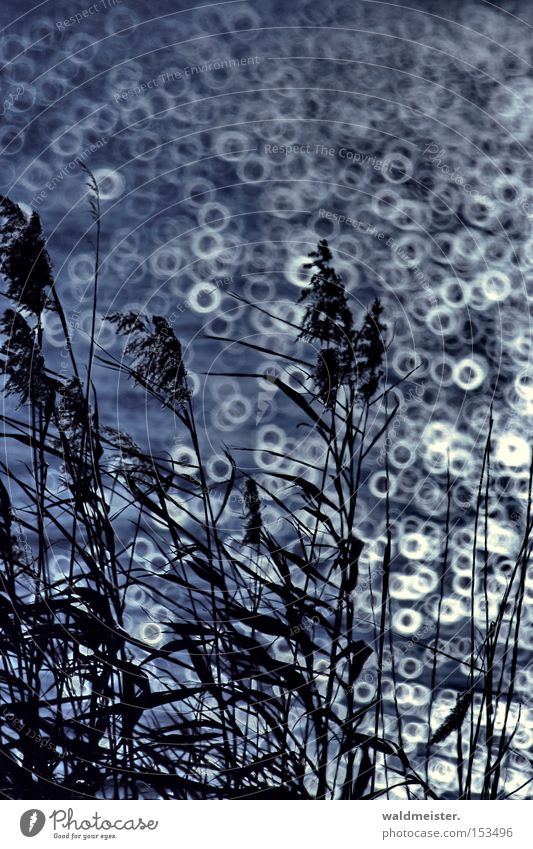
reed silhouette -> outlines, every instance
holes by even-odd
[[[6,444],[0,482],[1,792],[6,798],[323,799],[416,798],[507,798],[505,775],[520,720],[513,683],[518,670],[526,575],[531,549],[531,475],[521,548],[496,615],[482,630],[474,627],[474,596],[480,580],[488,610],[486,528],[490,510],[490,431],[478,493],[471,589],[472,615],[469,656],[453,661],[467,669],[467,687],[443,723],[431,716],[442,664],[451,662],[442,637],[441,615],[448,594],[446,545],[441,566],[440,601],[429,638],[413,639],[431,671],[432,698],[426,716],[427,738],[416,756],[405,747],[400,706],[395,694],[386,709],[385,673],[398,685],[397,663],[403,640],[393,632],[390,582],[396,568],[396,537],[389,498],[389,467],[379,558],[365,559],[366,544],[355,533],[368,468],[398,410],[392,386],[383,382],[390,334],[383,305],[376,299],[364,316],[354,316],[328,244],[323,240],[310,256],[311,281],[300,297],[306,311],[300,328],[287,321],[284,331],[307,342],[312,359],[296,358],[307,382],[300,392],[280,375],[268,378],[323,447],[319,459],[299,456],[299,473],[273,471],[256,479],[240,469],[228,449],[229,478],[215,487],[210,482],[180,341],[165,317],[133,313],[109,315],[110,324],[125,341],[121,360],[99,349],[95,333],[100,267],[100,208],[97,182],[86,168],[95,232],[93,319],[87,360],[79,361],[52,272],[39,215],[28,218],[14,202],[1,197],[0,266],[9,305],[2,319],[1,367],[5,393],[18,401],[18,412],[2,412],[2,436]],[[188,462],[152,454],[105,421],[95,371],[104,367],[127,377],[168,416],[190,450]],[[59,317],[70,371],[54,369],[47,355],[42,321],[46,312]],[[427,762],[454,739],[455,791],[434,784]],[[370,638],[360,636],[361,598],[365,588],[371,599]],[[228,511],[237,492],[243,505],[239,530],[228,536]],[[367,670],[373,671],[374,690],[363,703],[353,696]],[[142,635],[132,633],[130,607],[136,592],[144,620]],[[275,532],[262,516],[267,501],[284,519]],[[158,553],[144,562],[133,553],[147,537]],[[449,496],[442,515],[447,540],[453,519]],[[296,359],[280,351],[270,352],[277,363]],[[130,544],[124,545],[124,521],[134,530]]]

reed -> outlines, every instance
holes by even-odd
[[[293,455],[296,471],[275,471],[254,478],[239,469],[231,447],[225,449],[231,471],[224,483],[210,484],[180,340],[166,318],[134,313],[109,315],[109,321],[125,342],[120,360],[99,349],[96,335],[101,220],[97,182],[87,170],[96,241],[92,329],[85,361],[73,346],[38,215],[27,218],[11,200],[1,197],[0,265],[9,306],[2,320],[1,365],[5,395],[16,398],[19,410],[4,407],[2,433],[10,463],[0,461],[0,571],[2,795],[11,798],[271,798],[300,799],[439,798],[422,756],[406,752],[398,699],[386,708],[385,671],[398,683],[396,659],[402,642],[392,629],[391,579],[399,567],[388,464],[381,565],[370,568],[370,595],[375,616],[362,628],[360,602],[366,543],[356,532],[368,472],[397,412],[392,386],[384,385],[389,330],[383,305],[376,299],[363,316],[354,316],[326,241],[310,255],[311,285],[303,291],[304,318],[300,327],[274,316],[297,341],[308,342],[309,357],[268,352],[277,362],[297,364],[306,381],[301,392],[281,376],[269,378],[306,429],[323,445],[319,459]],[[458,796],[500,799],[507,794],[504,775],[518,725],[514,690],[531,534],[531,485],[521,550],[495,618],[480,636],[472,625],[470,658],[468,687],[444,722],[432,731],[430,702],[427,739],[420,742],[427,761],[452,734],[457,738]],[[130,379],[179,430],[184,445],[192,449],[184,463],[169,454],[157,456],[106,422],[97,379],[105,368]],[[486,553],[472,568],[472,618],[477,579],[487,579],[486,526],[490,510],[490,433],[478,495],[476,546]],[[53,369],[42,332],[42,317],[46,310],[60,317],[70,371]],[[441,609],[447,595],[448,548],[446,544],[439,590],[436,639],[430,647],[432,689],[438,696],[440,664],[449,654],[441,643]],[[361,704],[353,694],[367,670],[376,670],[376,693]],[[241,530],[227,533],[234,498],[242,500]],[[273,505],[282,519],[275,531],[263,519],[264,503]],[[154,553],[144,563],[135,553],[145,539]],[[145,621],[141,632],[132,628],[132,604]],[[475,787],[472,774],[483,760],[483,789]],[[454,521],[448,496],[445,532],[447,540]],[[237,371],[232,377],[253,381],[265,375]],[[224,339],[245,349],[257,347],[248,342]]]

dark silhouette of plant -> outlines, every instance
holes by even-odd
[[[324,406],[330,409],[334,408],[337,393],[346,372],[342,365],[342,356],[337,348],[332,347],[330,348],[324,348],[318,353],[314,374],[314,378],[317,394]]]
[[[308,254],[313,261],[304,265],[304,268],[315,270],[311,277],[310,285],[302,290],[299,301],[308,303],[302,325],[301,337],[310,341],[319,340],[328,346],[349,344],[352,332],[352,315],[347,303],[346,294],[340,277],[329,263],[333,257],[326,240],[322,240],[316,250]]]
[[[354,348],[355,360],[354,369],[359,397],[368,402],[375,394],[384,375],[384,359],[386,350],[385,341],[386,327],[381,318],[383,310],[380,300],[376,298],[365,318],[361,329],[357,334]]]
[[[53,284],[50,260],[46,251],[42,228],[38,213],[34,212],[27,220],[20,207],[4,197],[0,195],[0,213],[5,218],[0,228],[0,271],[7,282],[6,294],[17,306],[25,307],[37,316],[41,314],[48,297],[48,290]]]
[[[0,321],[0,331],[7,337],[0,350],[0,372],[6,375],[8,379],[5,386],[5,394],[17,396],[21,404],[31,403],[50,410],[54,403],[56,382],[47,376],[43,356],[37,343],[35,334],[20,313],[8,308]]]
[[[348,305],[345,290],[340,277],[330,263],[333,256],[325,239],[318,244],[317,250],[308,254],[313,261],[303,267],[314,270],[309,285],[303,289],[299,301],[307,303],[300,338],[319,343],[321,347],[316,362],[314,377],[318,395],[326,407],[331,409],[334,405],[338,388],[351,371],[353,323],[353,317]]]
[[[430,746],[442,742],[455,731],[459,731],[464,722],[473,698],[473,691],[469,690],[457,697],[456,705],[442,724],[435,732],[432,736],[428,744]]]
[[[257,485],[254,480],[249,479],[245,481],[244,492],[244,501],[246,510],[245,515],[245,528],[244,543],[254,546],[259,546],[261,541],[262,519],[260,506],[261,502]]]
[[[376,392],[384,374],[385,341],[386,327],[381,318],[383,310],[379,297],[375,299],[370,310],[365,316],[361,329],[356,331],[341,278],[331,264],[333,257],[326,240],[321,240],[317,250],[308,254],[313,261],[303,267],[315,269],[309,286],[304,288],[299,300],[307,303],[300,338],[313,342],[318,342],[321,346],[315,366],[314,378],[318,396],[327,408],[332,409],[340,386],[346,383],[357,384],[357,398],[367,403]]]
[[[181,345],[165,317],[154,315],[151,320],[137,314],[129,313],[125,315],[119,314],[111,314],[108,319],[117,326],[117,333],[129,337],[124,353],[132,358],[131,374],[137,382],[144,386],[153,386],[165,401],[183,404],[190,394],[186,379],[186,370],[184,365]]]
[[[3,482],[0,479],[0,557],[12,567],[19,556],[18,548],[15,537],[13,533],[13,521],[11,504],[8,492]]]

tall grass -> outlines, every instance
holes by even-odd
[[[28,220],[17,205],[2,197],[1,268],[10,305],[2,318],[4,392],[17,400],[19,412],[2,412],[4,452],[0,490],[0,522],[2,667],[0,672],[3,796],[14,798],[273,798],[296,799],[433,798],[502,798],[507,795],[506,768],[520,720],[514,691],[531,537],[531,482],[521,549],[494,618],[488,614],[486,529],[490,510],[490,430],[479,488],[472,572],[470,656],[456,661],[467,666],[466,687],[440,725],[434,711],[443,662],[449,662],[441,620],[448,590],[449,538],[453,526],[448,475],[444,548],[434,640],[413,639],[429,662],[432,695],[427,714],[427,736],[416,750],[404,745],[400,701],[386,692],[386,678],[399,685],[396,663],[402,640],[393,632],[390,581],[398,567],[396,532],[387,488],[380,561],[357,532],[368,471],[397,411],[393,387],[384,385],[387,341],[391,334],[379,299],[356,322],[325,241],[310,256],[311,283],[302,294],[302,325],[275,317],[293,337],[307,343],[308,357],[268,351],[276,361],[298,366],[305,382],[299,390],[281,374],[268,378],[299,418],[299,433],[312,433],[322,450],[282,458],[272,448],[273,472],[254,476],[240,469],[228,448],[229,479],[214,486],[209,477],[180,341],[165,317],[132,313],[108,316],[125,346],[120,360],[99,349],[96,334],[100,230],[98,185],[87,171],[95,230],[95,271],[92,322],[87,359],[80,362],[54,280],[38,215]],[[108,424],[99,401],[98,374],[104,368],[128,378],[164,411],[190,451],[185,462],[170,453],[157,457]],[[43,330],[43,315],[57,315],[63,329],[69,374],[50,365]],[[454,737],[457,789],[448,791],[432,781],[431,758]],[[476,593],[481,579],[488,615],[483,634],[474,625]],[[372,672],[375,692],[365,700],[356,697],[358,683]],[[264,519],[266,504],[282,518],[273,528]],[[244,381],[266,377],[241,370],[232,375]],[[243,506],[237,530],[232,506],[236,497]],[[144,562],[137,554],[149,539],[152,553]],[[249,349],[261,347],[239,340],[219,340]],[[145,624],[136,631],[132,605]],[[279,459],[293,461],[290,472],[279,468]],[[371,614],[361,603],[367,585]]]

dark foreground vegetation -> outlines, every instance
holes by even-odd
[[[375,299],[365,315],[353,315],[326,241],[309,256],[310,285],[302,291],[302,326],[287,321],[284,331],[307,343],[307,359],[271,351],[277,362],[296,365],[307,381],[300,391],[282,373],[269,379],[297,415],[302,446],[297,472],[256,476],[240,469],[228,449],[229,479],[214,486],[208,477],[193,398],[176,329],[162,316],[127,313],[107,317],[125,344],[120,361],[99,348],[94,328],[82,362],[71,340],[72,330],[54,281],[39,217],[28,218],[8,198],[1,198],[0,263],[9,305],[3,314],[1,362],[7,400],[2,416],[4,450],[0,462],[0,665],[1,793],[8,798],[281,798],[285,799],[454,798],[503,798],[510,795],[505,776],[521,717],[513,686],[518,671],[525,583],[531,548],[531,498],[521,521],[522,544],[495,616],[489,619],[487,529],[491,497],[491,432],[489,426],[477,498],[467,655],[451,658],[463,671],[464,687],[440,725],[429,719],[441,685],[440,669],[451,660],[441,634],[441,615],[447,600],[448,545],[438,560],[440,599],[429,625],[410,644],[423,658],[432,696],[424,717],[427,736],[416,750],[405,745],[397,689],[402,640],[391,628],[390,582],[395,572],[397,543],[389,498],[382,499],[380,546],[371,561],[355,532],[366,470],[382,450],[388,477],[386,434],[397,411],[394,390],[385,380],[387,347],[393,335],[381,302]],[[108,423],[99,404],[98,376],[104,368],[122,373],[169,416],[189,451],[187,463],[148,452]],[[68,367],[58,370],[47,355],[42,319],[48,312],[62,323]],[[98,298],[100,234],[98,187],[88,172],[95,252],[94,317]],[[455,771],[448,790],[432,779],[431,763],[444,750]],[[375,682],[365,703],[354,698],[355,687],[369,669]],[[158,554],[134,558],[138,541],[149,537]],[[310,431],[323,447],[317,456],[306,455],[305,436]],[[485,594],[486,621],[480,628],[473,611],[480,594]],[[440,514],[445,539],[453,519],[449,497]],[[280,514],[274,530],[263,518],[265,503]],[[132,626],[130,603],[135,596],[143,633]],[[243,502],[240,520],[230,508],[237,493]],[[242,367],[239,378],[255,377]],[[360,610],[364,594],[371,609]]]

